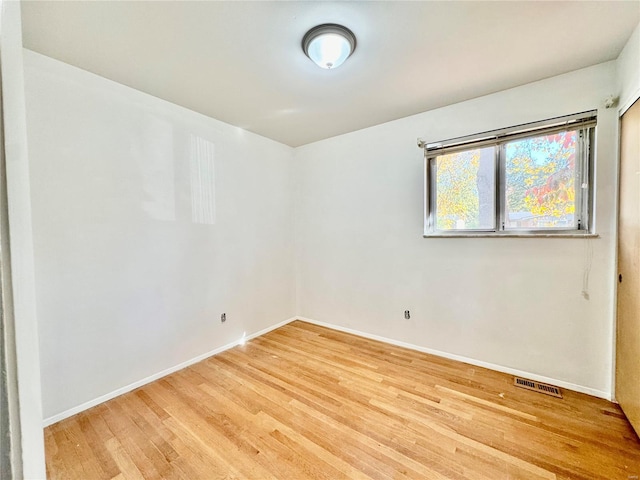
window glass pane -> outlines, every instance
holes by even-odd
[[[505,145],[505,194],[506,198],[505,229],[576,228],[576,173],[577,131],[569,131],[556,134],[536,137],[510,142]]]
[[[463,230],[474,229],[491,230],[495,228],[495,146],[439,156],[435,159],[435,222],[437,230]]]

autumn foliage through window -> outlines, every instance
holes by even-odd
[[[455,147],[435,149],[435,154],[430,155],[427,149],[427,169],[426,234],[442,232],[521,232],[587,230],[590,183],[588,177],[590,168],[589,143],[595,118],[591,124],[577,128],[539,128],[533,135],[507,135],[492,142],[482,138],[476,148],[472,142],[466,142],[467,148]]]
[[[440,156],[436,159],[436,221],[438,230],[467,229],[489,229],[494,227],[495,207],[495,178],[494,147],[472,150]]]
[[[506,223],[505,228],[549,228],[566,227],[575,228],[576,197],[575,193],[576,175],[576,149],[577,131],[570,131],[512,142],[506,145]]]

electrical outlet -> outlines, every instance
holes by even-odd
[[[222,313],[221,316],[221,323],[227,322],[226,321],[226,313]]]
[[[410,319],[410,312],[409,310],[405,310],[404,313],[404,318],[406,319]]]

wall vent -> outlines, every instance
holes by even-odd
[[[519,377],[514,377],[514,385],[519,387],[553,396],[558,398],[562,398],[561,390],[558,387],[526,379]]]

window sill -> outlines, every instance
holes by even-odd
[[[531,238],[598,238],[601,236],[596,233],[517,233],[494,233],[481,232],[477,233],[450,233],[424,234],[423,238]]]

